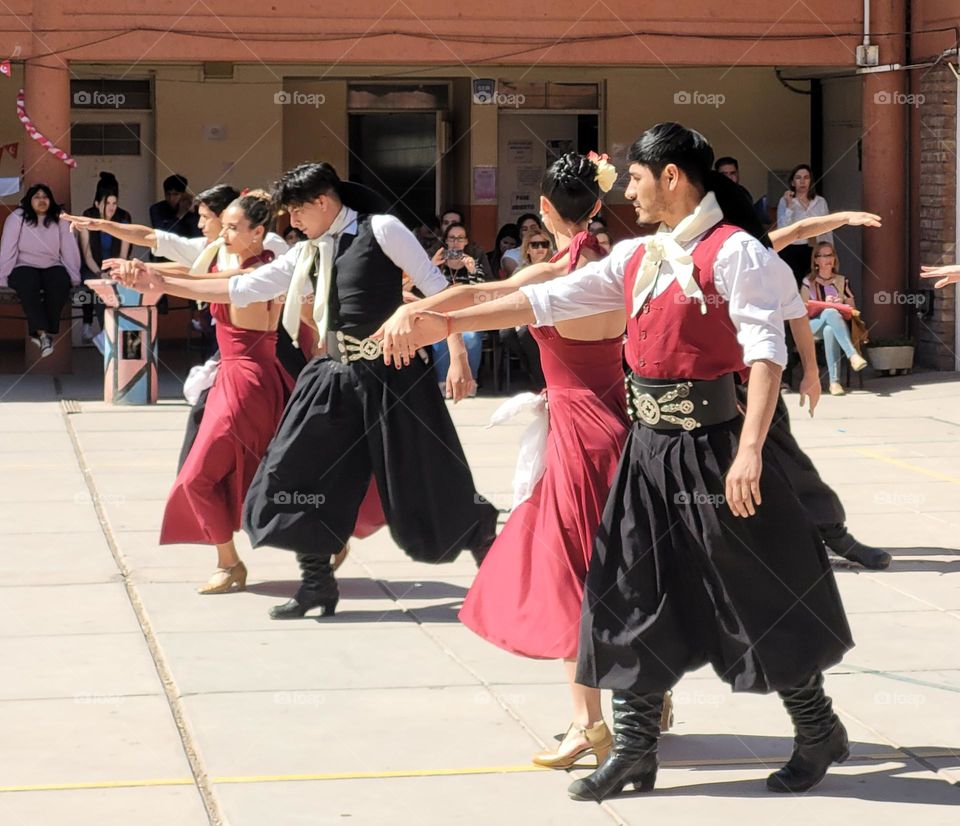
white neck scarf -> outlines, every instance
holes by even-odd
[[[683,249],[685,245],[723,220],[723,214],[712,191],[707,193],[693,212],[678,223],[672,232],[661,231],[645,241],[645,252],[633,289],[632,315],[638,314],[654,288],[663,260],[668,262],[681,289],[687,298],[699,301],[701,313],[707,313],[704,297],[693,275],[694,269],[692,255]]]
[[[202,249],[189,270],[191,275],[205,275],[209,273],[212,264],[216,259],[219,270],[239,269],[242,263],[238,255],[227,252],[224,239],[217,238]]]
[[[320,342],[324,340],[328,324],[328,296],[337,238],[357,218],[353,211],[344,206],[326,232],[317,239],[311,239],[303,243],[286,298],[282,315],[282,324],[297,347],[300,322],[301,297],[307,292],[306,288],[315,263],[317,264],[317,279],[312,316],[317,326]]]

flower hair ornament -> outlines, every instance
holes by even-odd
[[[592,151],[588,153],[587,158],[594,163],[597,168],[595,179],[598,183],[600,190],[605,193],[609,192],[613,187],[617,179],[618,175],[616,168],[610,162],[608,154],[599,154]]]

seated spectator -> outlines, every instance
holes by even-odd
[[[466,226],[463,213],[458,209],[449,208],[440,215],[439,228],[436,233],[435,241],[430,247],[426,248],[429,255],[433,256],[438,249],[443,248],[442,240],[448,228],[454,223]],[[486,253],[480,245],[469,241],[463,252],[475,260],[480,268],[485,273],[484,278],[489,280],[495,277],[495,272],[492,268],[487,257]]]
[[[502,226],[498,232],[494,248],[487,256],[491,266],[491,274],[500,280],[506,277],[503,271],[501,259],[505,253],[520,246],[520,232],[518,226],[512,223],[507,223]]]
[[[291,247],[302,241],[307,240],[307,236],[295,227],[291,226],[284,232],[283,237],[284,241]]]
[[[537,391],[546,386],[540,362],[539,347],[525,326],[511,328],[506,328],[499,331],[500,341],[508,353],[516,356],[529,377],[532,388]],[[554,253],[552,239],[543,229],[529,232],[520,249],[521,263],[520,268],[549,260]]]
[[[442,235],[443,244],[433,256],[432,260],[451,284],[477,283],[487,280],[486,274],[475,258],[464,251],[470,242],[464,224],[455,222],[448,224]],[[447,391],[447,378],[450,362],[447,342],[444,340],[432,346],[433,359],[439,385],[446,398],[451,398],[452,394]],[[470,369],[475,383],[477,379],[481,359],[483,336],[483,332],[464,332],[462,336],[467,352]]]
[[[163,183],[164,199],[150,206],[149,215],[152,228],[166,231],[176,235],[189,238],[200,236],[199,217],[193,207],[193,196],[187,191],[188,181],[183,175],[175,174],[166,178]]]
[[[519,217],[517,224],[519,228],[521,243],[531,232],[538,231],[543,232],[543,227],[539,217],[532,213],[525,213]],[[501,258],[501,268],[504,274],[504,278],[510,277],[521,264],[521,251],[518,247],[504,253]]]
[[[103,260],[113,258],[127,259],[130,253],[130,243],[106,232],[81,227],[78,232],[82,261],[81,275],[84,281],[102,278],[101,268]],[[119,185],[115,175],[101,171],[94,198],[94,203],[83,212],[84,217],[100,219],[127,224],[131,223],[130,213],[118,206]],[[105,305],[91,289],[85,287],[82,311],[82,341],[93,342],[102,353],[104,349],[104,321]],[[101,330],[95,334],[92,326],[95,314]]]
[[[829,390],[832,395],[845,395],[844,387],[839,383],[839,371],[841,352],[847,356],[854,371],[859,371],[867,367],[867,361],[858,353],[852,340],[848,323],[837,309],[825,308],[809,321],[816,340],[823,340],[830,382]],[[842,304],[855,309],[855,301],[846,278],[838,273],[836,252],[832,244],[823,242],[816,245],[813,253],[811,271],[803,280],[801,286],[801,296],[805,302],[815,301]]]
[[[609,254],[612,247],[612,240],[610,234],[605,228],[598,231],[591,230],[591,232],[596,238],[600,246]]]
[[[785,228],[805,218],[828,215],[829,210],[826,200],[816,192],[810,167],[805,164],[800,164],[791,171],[789,178],[789,189],[780,199],[777,209],[777,228]],[[797,239],[779,252],[781,258],[789,264],[799,285],[801,281],[808,272],[810,260],[810,243],[805,239]],[[833,237],[830,231],[816,237],[819,242],[833,243]]]
[[[440,226],[437,217],[432,217],[421,223],[414,231],[415,235],[423,248],[432,254],[438,246],[440,238]]]
[[[79,249],[68,222],[58,220],[63,209],[55,200],[51,189],[46,184],[38,183],[29,188],[17,208],[7,218],[0,241],[0,286],[9,286],[16,291],[26,316],[30,340],[40,351],[41,357],[48,357],[54,350],[53,339],[59,332],[61,314],[68,299],[71,287],[81,284],[81,263]]]
[[[592,217],[588,225],[588,231],[596,237],[599,233],[608,231],[608,224],[605,218],[598,214]]]

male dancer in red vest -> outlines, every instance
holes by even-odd
[[[795,747],[789,762],[766,780],[771,791],[802,792],[820,782],[830,765],[848,757],[847,735],[823,689],[823,670],[839,662],[852,640],[825,549],[765,441],[779,393],[780,376],[787,359],[782,316],[781,261],[758,240],[725,220],[717,199],[727,185],[711,171],[713,151],[703,136],[676,123],[663,123],[645,132],[631,149],[627,198],[634,202],[639,224],[660,223],[660,233],[619,243],[608,257],[562,278],[522,288],[520,295],[441,316],[418,316],[411,339],[386,357],[407,360],[419,345],[454,331],[532,324],[544,325],[626,306],[628,317],[626,355],[632,428],[604,514],[586,581],[577,681],[614,690],[614,751],[591,776],[570,785],[574,799],[599,800],[618,794],[626,784],[648,791],[655,783],[662,697],[684,674],[708,662],[735,691],[779,692],[795,727]],[[750,367],[745,417],[738,416],[734,376]]]

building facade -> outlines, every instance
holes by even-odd
[[[536,210],[539,179],[550,159],[568,148],[605,151],[624,174],[626,149],[643,129],[660,120],[677,120],[706,133],[719,155],[733,155],[740,163],[742,184],[775,207],[793,165],[809,162],[832,209],[865,209],[883,216],[884,230],[843,229],[835,235],[843,271],[850,277],[874,337],[914,336],[920,364],[958,370],[956,296],[950,291],[919,293],[918,266],[955,260],[957,235],[957,47],[960,13],[955,0],[813,0],[792,6],[762,2],[679,4],[657,0],[639,6],[618,0],[521,8],[498,0],[470,7],[412,0],[391,6],[360,0],[340,9],[317,3],[190,2],[165,0],[133,15],[122,0],[50,3],[10,0],[0,8],[0,56],[12,61],[12,77],[0,79],[0,146],[18,143],[18,156],[0,154],[0,177],[23,174],[26,185],[43,179],[76,210],[88,206],[99,171],[108,168],[121,180],[121,204],[143,223],[166,175],[182,172],[195,192],[222,180],[238,186],[267,186],[284,170],[304,160],[328,160],[345,177],[371,184],[396,202],[398,213],[412,224],[451,205],[464,210],[472,238],[490,247],[500,224]],[[40,131],[77,157],[73,172],[28,137],[16,117],[16,90],[24,87],[28,113]],[[633,214],[618,188],[605,205],[614,237],[633,233]]]

